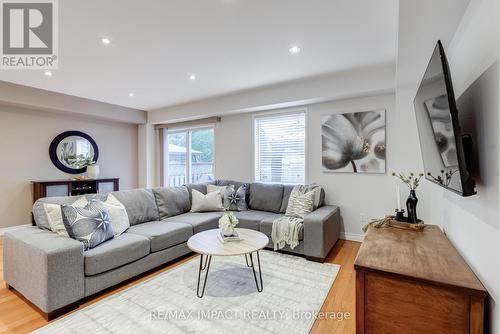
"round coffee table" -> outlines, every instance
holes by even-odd
[[[190,237],[187,244],[190,249],[200,255],[200,262],[198,274],[197,289],[197,296],[202,299],[205,289],[212,256],[233,256],[244,255],[247,267],[252,268],[255,281],[258,293],[263,291],[263,285],[261,267],[260,262],[259,251],[268,245],[269,239],[265,234],[251,229],[237,228],[236,230],[242,240],[236,241],[230,241],[223,243],[219,239],[217,235],[221,232],[218,228],[201,232]],[[256,253],[259,279],[258,281],[254,263],[253,253]],[[203,281],[203,285],[201,288],[201,274],[205,270],[205,277]]]

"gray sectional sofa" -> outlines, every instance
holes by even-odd
[[[206,183],[173,188],[142,189],[114,192],[115,197],[125,205],[131,226],[126,232],[88,251],[84,251],[81,242],[47,231],[47,218],[43,209],[43,203],[72,204],[76,197],[56,197],[39,199],[32,209],[37,226],[20,228],[6,233],[4,239],[4,278],[9,287],[14,288],[39,308],[50,319],[76,306],[82,299],[189,253],[187,242],[190,236],[201,231],[217,228],[222,212],[190,213],[190,195],[193,188],[206,193]],[[277,184],[266,184],[250,183],[247,197],[248,211],[233,212],[240,222],[238,227],[259,230],[270,237],[273,220],[284,215],[293,186]],[[304,255],[310,260],[323,261],[340,236],[340,214],[338,206],[323,205],[324,197],[323,192],[320,207],[306,216],[300,236],[300,244],[294,250],[285,247],[284,251]],[[233,184],[237,187],[243,183],[218,179],[212,184],[221,185]],[[271,241],[268,246],[273,246]]]

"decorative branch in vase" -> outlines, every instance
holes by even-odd
[[[408,175],[400,172],[398,173],[393,172],[392,175],[396,177],[402,181],[410,190],[410,194],[406,202],[406,204],[408,215],[408,222],[416,224],[418,221],[416,208],[418,201],[415,190],[417,189],[420,184],[420,181],[424,174],[422,173],[417,174],[411,173]]]

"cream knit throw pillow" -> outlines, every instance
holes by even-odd
[[[201,212],[220,211],[224,211],[222,203],[222,198],[218,190],[211,192],[205,195],[202,193],[192,188],[192,199],[191,212]]]

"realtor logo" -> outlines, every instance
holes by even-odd
[[[1,29],[1,69],[52,69],[57,68],[58,34],[57,33],[57,4],[56,0],[34,0],[30,1],[8,0],[0,0],[0,4],[1,12],[0,16],[2,20]]]

